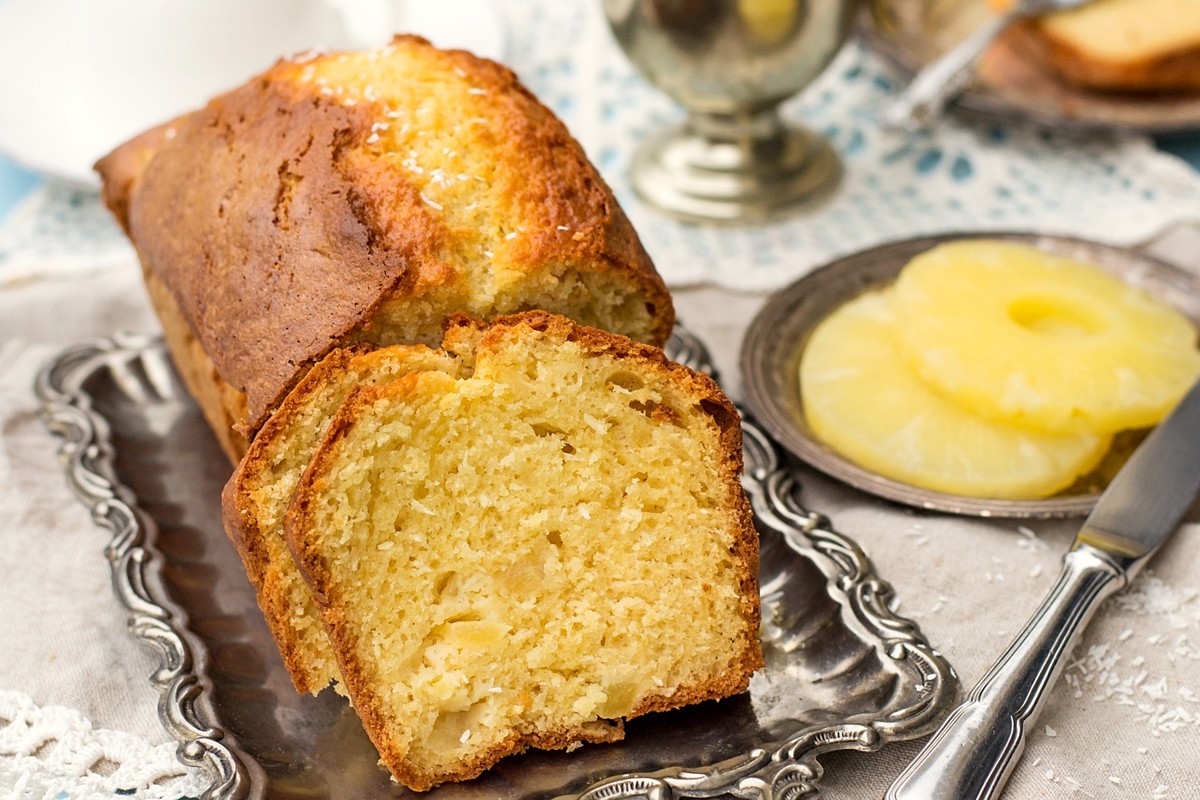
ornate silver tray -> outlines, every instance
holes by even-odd
[[[1054,496],[1030,500],[1006,500],[956,495],[920,488],[879,475],[848,460],[816,438],[805,420],[798,377],[800,356],[813,330],[832,310],[868,290],[890,284],[913,257],[940,244],[962,238],[1007,240],[1085,261],[1117,277],[1182,313],[1200,330],[1200,277],[1134,248],[1123,248],[1070,237],[1006,232],[981,232],[928,236],[889,243],[833,261],[771,296],[751,323],[741,345],[740,364],[747,405],[766,430],[794,456],[825,473],[870,494],[915,507],[972,516],[1022,518],[1055,518],[1087,515],[1114,474],[1144,435],[1141,431],[1121,432],[1109,454],[1095,470]]]
[[[206,770],[212,781],[203,798],[358,798],[414,796],[390,780],[350,707],[330,690],[315,698],[294,693],[235,553],[220,527],[219,493],[231,469],[174,372],[160,338],[121,335],[71,348],[42,370],[36,386],[47,424],[62,439],[60,451],[70,486],[112,538],[107,548],[116,596],[127,609],[132,633],[158,653],[161,667],[150,678],[161,692],[160,718],[167,731],[179,741],[179,760]],[[764,432],[748,421],[745,426],[746,484],[760,529],[765,669],[755,676],[750,691],[735,698],[631,721],[621,744],[585,747],[573,754],[534,752],[507,759],[479,780],[437,788],[428,798],[545,798],[563,795],[591,800],[722,796],[793,800],[819,793],[820,754],[839,749],[873,751],[890,742],[928,734],[955,699],[958,679],[913,623],[891,612],[892,588],[878,577],[863,550],[796,502],[797,487]],[[697,341],[682,333],[673,340],[676,359],[705,367],[708,357]]]

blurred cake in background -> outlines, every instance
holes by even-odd
[[[1070,84],[1083,88],[1104,91],[1139,92],[1200,91],[1200,0],[1097,0],[1075,9],[1057,12],[1013,26],[1005,35],[1006,42],[1023,56],[1037,60]],[[1012,0],[988,0],[993,7],[1011,5]]]

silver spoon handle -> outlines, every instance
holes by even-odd
[[[920,70],[901,94],[886,107],[880,118],[885,127],[906,130],[917,130],[930,124],[941,112],[947,103],[964,90],[972,75],[971,69],[990,43],[1006,28],[1023,15],[1015,11],[990,18],[984,25],[962,42]]]
[[[1023,751],[1027,726],[1035,722],[1050,688],[1061,674],[1065,659],[1100,602],[1125,584],[1125,574],[1097,551],[1085,545],[1076,547],[1067,554],[1058,580],[1030,621],[963,703],[950,714],[911,764],[903,771],[885,794],[885,800],[986,800],[998,795]]]

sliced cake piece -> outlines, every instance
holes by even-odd
[[[455,375],[462,363],[450,354],[420,346],[396,346],[374,351],[366,347],[333,351],[305,376],[259,433],[224,490],[222,500],[225,529],[238,550],[257,595],[258,601],[297,691],[317,693],[339,677],[336,662],[307,584],[295,565],[284,536],[284,515],[300,477],[340,404],[354,387],[392,381],[406,373],[423,370],[438,370]]]
[[[622,719],[741,692],[762,660],[758,644],[757,539],[740,481],[741,437],[737,412],[710,378],[666,361],[661,351],[539,311],[501,319],[483,332],[468,379],[447,370],[409,373],[391,384],[352,391],[300,482],[287,519],[289,542],[314,591],[352,702],[395,778],[415,790],[476,775],[507,755],[533,747],[557,748],[622,738]]]

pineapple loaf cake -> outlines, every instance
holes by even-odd
[[[757,539],[742,486],[739,415],[711,379],[665,359],[661,350],[542,311],[498,318],[485,329],[457,333],[458,364],[446,370],[429,363],[350,390],[305,470],[286,514],[286,537],[318,609],[350,699],[387,767],[399,781],[416,790],[477,775],[507,755],[532,747],[562,748],[623,738],[623,719],[741,692],[762,660],[758,642]],[[287,468],[309,453],[310,439],[294,437]]]
[[[442,51],[417,37],[399,36],[383,48],[361,52],[309,54],[285,60],[198,110],[128,141],[98,163],[105,201],[129,236],[142,262],[146,283],[175,362],[227,452],[234,460],[306,370],[330,350],[360,342],[438,344],[443,316],[459,309],[483,318],[541,308],[651,344],[663,344],[674,322],[670,296],[609,188],[558,119],[523,87],[509,69],[461,51]]]

